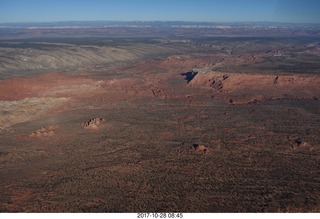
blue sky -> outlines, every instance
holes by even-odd
[[[11,22],[36,22],[59,21],[105,20],[131,21],[219,21],[233,22],[236,21],[268,21],[285,22],[302,23],[307,22],[316,23],[320,23],[320,0],[49,0],[0,0],[0,23]]]

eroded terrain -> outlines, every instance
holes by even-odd
[[[280,42],[276,38],[269,41],[249,38],[234,39],[206,38],[202,44],[195,40],[172,42],[155,41],[144,45],[129,44],[108,54],[111,48],[88,48],[94,52],[89,55],[87,49],[71,44],[57,50],[33,48],[28,56],[29,48],[0,48],[10,54],[5,59],[0,70],[3,75],[0,85],[0,211],[5,212],[320,212],[320,206],[320,159],[320,109],[319,44],[297,40],[288,43]],[[297,51],[305,55],[313,55],[304,71],[288,71],[274,67],[281,62],[292,68],[308,61],[297,57]],[[279,60],[284,54],[291,55],[291,61]],[[23,60],[32,55],[36,57],[33,61]],[[9,64],[17,61],[16,66]]]

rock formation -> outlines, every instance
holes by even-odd
[[[82,123],[82,127],[85,129],[94,130],[98,129],[101,124],[101,123],[105,122],[105,119],[99,118],[91,118],[89,121]]]
[[[41,127],[41,128],[31,133],[29,136],[31,138],[45,137],[50,137],[55,135],[55,131],[54,133],[55,127],[51,126],[47,128],[43,127]]]
[[[209,148],[203,145],[193,144],[193,147],[192,148],[196,154],[200,154],[204,155],[208,154],[209,150],[207,149]]]

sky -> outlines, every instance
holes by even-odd
[[[320,23],[320,0],[0,0],[0,23],[15,22],[40,22],[63,21],[90,21],[94,20],[125,21],[197,21],[220,22],[251,22],[264,21],[279,22],[302,23]]]

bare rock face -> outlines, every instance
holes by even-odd
[[[31,133],[28,137],[32,138],[49,137],[54,136],[55,134],[54,129],[55,131],[57,127],[55,126],[49,126],[48,128],[42,127],[39,129]]]
[[[82,127],[85,129],[91,130],[95,130],[98,129],[101,124],[105,122],[105,119],[99,118],[91,118],[89,121],[82,123]]]

